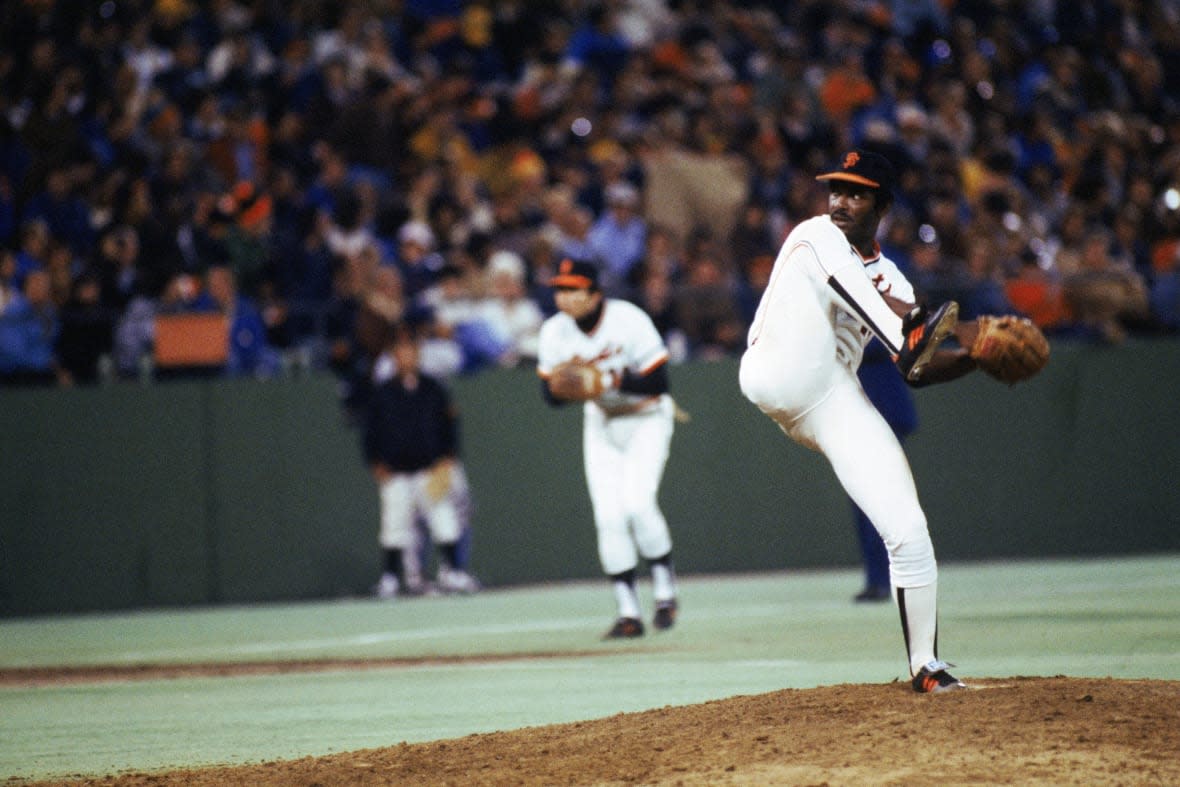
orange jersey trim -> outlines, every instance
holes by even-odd
[[[669,356],[665,353],[663,356],[657,359],[647,366],[640,370],[641,376],[644,376],[668,362]]]

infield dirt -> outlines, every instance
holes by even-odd
[[[788,690],[613,716],[608,718],[292,760],[229,767],[118,774],[98,778],[20,784],[131,786],[191,785],[219,787],[370,785],[517,785],[523,787],[559,785],[857,785],[1180,785],[1180,681],[1020,677],[971,681],[972,690],[936,695],[915,695],[906,684],[828,686],[803,690]]]

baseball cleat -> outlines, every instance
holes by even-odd
[[[671,628],[675,624],[678,608],[677,601],[674,599],[665,601],[658,602],[656,608],[652,623],[653,627],[658,630],[666,630]]]
[[[958,322],[958,304],[954,301],[947,301],[932,313],[928,315],[923,307],[917,307],[903,319],[903,346],[896,359],[896,363],[906,380],[911,383],[919,380],[926,366],[941,343],[952,334]]]
[[[460,569],[449,568],[440,570],[437,577],[436,584],[439,590],[445,593],[466,594],[476,593],[480,588],[478,581],[469,573]]]
[[[644,627],[642,621],[636,618],[626,617],[620,617],[603,637],[603,639],[614,639],[635,638],[643,636],[644,632]]]
[[[435,595],[435,587],[430,583],[421,579],[407,580],[399,587],[399,596],[409,598]]]
[[[949,674],[945,669],[953,665],[937,660],[930,662],[921,668],[918,673],[912,680],[913,691],[920,693],[938,693],[966,689],[966,684]]]
[[[385,600],[395,600],[399,593],[399,584],[396,577],[393,573],[387,572],[382,574],[374,590],[375,595],[380,599]]]
[[[865,587],[862,591],[853,597],[855,602],[879,602],[891,600],[892,596],[891,588],[887,586],[870,585]]]

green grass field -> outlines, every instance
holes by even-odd
[[[624,643],[598,640],[613,616],[613,596],[603,582],[493,589],[474,596],[382,602],[368,599],[9,620],[0,622],[0,669],[342,660],[405,660],[380,666],[250,674],[37,684],[0,683],[0,778],[47,778],[210,764],[239,764],[457,737],[789,688],[901,680],[906,670],[896,610],[891,604],[856,605],[849,600],[860,584],[859,571],[845,570],[681,577],[682,614],[675,630]],[[1053,676],[1180,679],[1180,555],[1101,559],[945,564],[941,567],[941,656],[957,664],[959,677]]]

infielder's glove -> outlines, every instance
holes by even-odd
[[[558,365],[552,372],[548,379],[549,390],[555,398],[570,401],[585,401],[597,398],[606,389],[601,371],[593,364],[578,360],[571,360]]]
[[[969,353],[983,371],[994,378],[1010,385],[1027,379],[1035,375],[1047,364],[1049,356],[1049,343],[1040,329],[1030,320],[1012,315],[997,316],[983,316],[977,319],[978,331]]]
[[[452,484],[452,471],[453,465],[450,460],[444,459],[439,461],[429,469],[425,489],[426,494],[431,504],[436,504],[442,501],[450,491]]]

